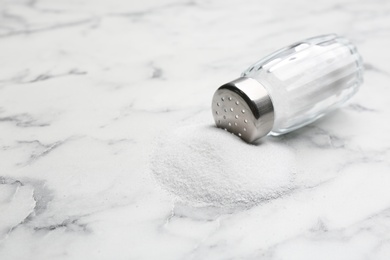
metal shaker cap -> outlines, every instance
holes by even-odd
[[[261,83],[254,79],[247,77],[241,77],[221,86],[214,94],[212,102],[212,111],[215,122],[218,127],[237,135],[247,142],[251,143],[262,137],[266,136],[272,129],[274,122],[274,107],[271,99],[267,91]]]

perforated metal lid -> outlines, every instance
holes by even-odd
[[[272,101],[263,85],[251,78],[245,77],[241,77],[220,87],[214,94],[212,104],[212,111],[215,122],[218,127],[226,130],[237,135],[247,142],[251,143],[260,138],[267,135],[272,129],[274,122],[274,109]]]

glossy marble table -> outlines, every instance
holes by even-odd
[[[390,1],[344,1],[326,0],[311,2],[301,0],[253,1],[192,0],[186,1],[165,0],[127,1],[4,0],[0,8],[0,259],[311,259],[390,259],[390,14]],[[240,72],[257,59],[280,47],[303,38],[333,32],[347,36],[356,43],[365,60],[365,82],[358,94],[343,108],[313,124],[277,140],[295,151],[308,180],[291,193],[246,209],[198,208],[177,200],[155,181],[151,172],[150,157],[154,150],[156,138],[185,122],[196,121],[212,125],[210,106],[212,94],[218,86],[238,76]]]

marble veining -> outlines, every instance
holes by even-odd
[[[95,1],[3,0],[0,8],[0,259],[312,259],[390,259],[390,253],[390,75],[390,2],[386,0],[325,0],[315,2],[278,0],[274,1],[198,0]],[[156,146],[156,139],[184,124],[198,123],[213,125],[210,107],[212,95],[218,86],[239,76],[240,72],[261,57],[278,48],[300,39],[332,32],[345,35],[357,45],[365,63],[365,82],[356,96],[343,108],[313,124],[287,135],[265,140],[286,146],[294,151],[300,170],[296,189],[247,208],[196,207],[169,194],[154,178],[151,172],[150,158]]]

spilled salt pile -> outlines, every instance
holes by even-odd
[[[293,183],[295,168],[295,161],[294,152],[285,145],[271,142],[264,142],[257,146],[247,144],[235,136],[214,127],[205,125],[194,125],[178,128],[172,133],[163,137],[159,140],[152,158],[151,165],[154,176],[163,188],[175,195],[178,199],[195,206],[238,207],[252,206],[267,200],[279,197],[294,188]]]

